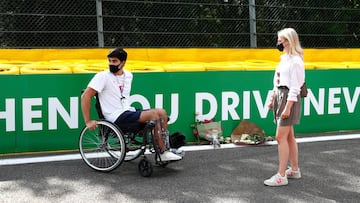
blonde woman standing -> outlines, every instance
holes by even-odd
[[[278,145],[278,172],[270,178],[264,181],[264,184],[268,186],[282,186],[288,184],[288,178],[302,178],[298,164],[298,146],[296,142],[293,125],[295,124],[299,124],[301,115],[301,103],[300,90],[305,80],[305,73],[303,57],[303,50],[300,44],[297,32],[292,28],[286,28],[278,32],[278,39],[277,48],[285,53],[281,57],[280,62],[275,71],[273,83],[274,83],[273,94],[271,101],[268,107],[274,111],[274,121],[277,125],[276,134],[276,138]],[[287,170],[288,162],[290,162],[290,166]]]

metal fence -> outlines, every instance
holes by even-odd
[[[298,31],[303,46],[307,48],[347,48],[360,47],[360,16],[359,1],[315,0],[289,0],[285,1],[273,0],[252,0],[246,1],[238,0],[81,0],[0,0],[0,44],[2,48],[44,48],[113,47],[117,46],[130,47],[211,47],[242,48],[257,47],[261,48],[274,47],[277,39],[276,32],[285,27],[293,27]]]

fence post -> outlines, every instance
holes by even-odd
[[[250,35],[250,47],[252,48],[256,48],[257,46],[257,42],[256,25],[256,15],[255,4],[255,0],[249,0],[249,17]]]
[[[97,28],[98,42],[98,46],[100,47],[104,47],[104,43],[103,28],[103,23],[102,6],[102,0],[96,0],[96,7],[97,23]]]

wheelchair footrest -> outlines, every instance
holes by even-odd
[[[130,151],[134,151],[142,148],[143,147],[138,145],[136,146],[127,146],[127,152]]]

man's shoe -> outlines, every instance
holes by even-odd
[[[161,161],[172,161],[181,160],[182,158],[182,157],[175,154],[171,152],[167,151],[163,152],[161,155],[160,153],[160,157]]]
[[[296,170],[292,170],[292,168],[288,168],[285,173],[286,173],[287,177],[290,179],[297,179],[301,178],[301,173],[299,167],[298,170],[294,171]]]
[[[181,149],[171,148],[168,150],[173,153],[182,157],[184,157],[185,153],[186,152]]]
[[[288,183],[288,181],[286,175],[283,177],[278,173],[276,174],[269,179],[265,180],[264,183],[265,185],[270,186],[280,186],[287,185]]]

